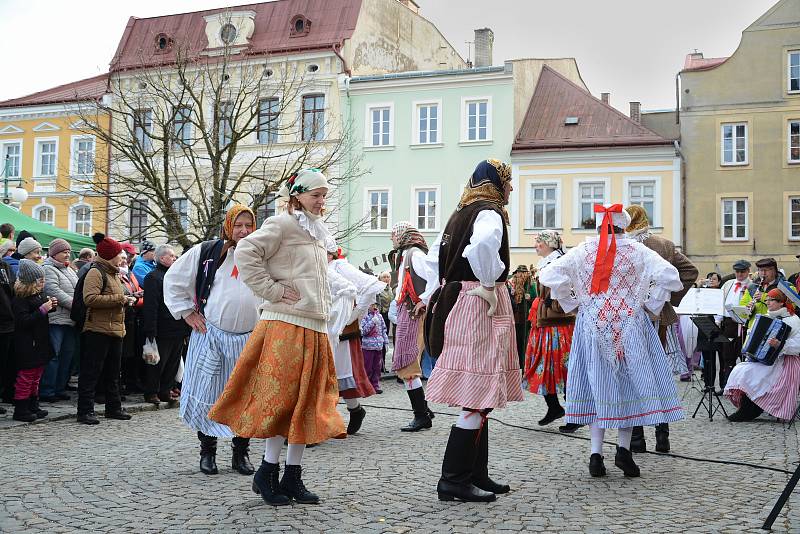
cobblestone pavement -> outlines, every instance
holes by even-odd
[[[510,483],[514,491],[491,504],[443,503],[436,500],[435,489],[449,427],[455,421],[454,410],[438,406],[433,429],[412,435],[397,430],[411,418],[405,391],[393,381],[385,381],[384,393],[365,400],[368,414],[360,434],[306,450],[304,478],[309,488],[323,496],[322,505],[269,508],[250,490],[251,478],[230,471],[229,440],[220,440],[218,477],[198,473],[198,444],[193,432],[180,425],[175,409],[139,412],[128,422],[103,420],[93,428],[66,420],[0,429],[0,473],[3,496],[0,506],[0,532],[251,532],[284,531],[324,532],[493,532],[497,531],[568,532],[756,532],[789,477],[780,470],[793,471],[798,459],[798,430],[766,418],[750,423],[731,424],[720,417],[690,419],[698,398],[691,390],[685,401],[689,419],[672,425],[673,456],[650,453],[635,456],[643,471],[640,479],[625,479],[613,465],[613,431],[608,432],[605,453],[609,477],[590,479],[587,466],[589,451],[587,428],[572,436],[558,434],[554,424],[543,429],[535,424],[546,408],[540,398],[528,395],[526,401],[493,413],[490,438],[490,469],[495,479]],[[800,496],[793,496],[774,527],[777,532],[800,532]],[[263,440],[254,440],[251,457],[257,465],[263,450]],[[649,447],[654,445],[652,429],[646,429]],[[749,465],[714,463],[708,460],[742,462]]]

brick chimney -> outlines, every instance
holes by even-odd
[[[629,117],[635,122],[641,124],[641,102],[630,102],[630,110]]]
[[[602,93],[601,94],[601,100],[604,104],[609,105],[610,105],[610,93],[606,92]]]
[[[492,58],[494,34],[492,30],[488,28],[474,30],[474,39],[475,55],[474,66],[477,68],[491,66],[492,64]]]

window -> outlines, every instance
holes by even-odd
[[[57,155],[56,150],[56,141],[40,141],[38,145],[39,151],[39,161],[38,176],[56,176],[56,159]]]
[[[488,127],[489,104],[488,100],[480,100],[476,101],[467,101],[466,106],[466,141],[484,141],[489,139],[489,125]]]
[[[794,120],[789,122],[788,139],[788,161],[794,163],[800,162],[800,120]]]
[[[95,144],[94,139],[89,137],[73,138],[73,174],[84,176],[94,174]]]
[[[628,205],[638,205],[645,209],[649,221],[651,226],[656,226],[655,217],[655,191],[656,187],[654,181],[633,181],[628,184],[629,189],[628,194]]]
[[[218,147],[223,148],[231,143],[233,134],[233,104],[229,102],[220,102],[218,111],[219,115],[218,134]]]
[[[389,230],[389,190],[367,190],[369,211],[369,230]]]
[[[189,218],[189,209],[188,200],[185,198],[173,198],[172,201],[173,206],[177,213],[179,217],[180,223],[184,231],[188,230]]]
[[[384,146],[389,146],[393,144],[391,123],[392,107],[387,105],[368,108],[368,137],[367,146],[377,147]]]
[[[131,240],[135,242],[139,242],[145,238],[148,230],[148,200],[133,200],[131,204],[130,213],[130,219],[129,223]]]
[[[280,102],[278,98],[268,98],[260,101],[259,107],[258,128],[258,142],[262,144],[274,143],[277,142],[278,132],[279,106]]]
[[[21,143],[8,143],[3,146],[3,159],[5,166],[5,176],[8,178],[20,178],[21,158]]]
[[[54,209],[49,206],[39,206],[34,209],[33,217],[37,220],[45,224],[54,225]]]
[[[90,207],[85,205],[81,205],[73,208],[72,211],[72,231],[79,234],[88,236],[92,234],[91,225],[91,220],[92,212]]]
[[[261,226],[267,218],[277,215],[277,194],[268,194],[265,200],[258,208],[256,212],[256,223],[257,227],[261,227]]]
[[[531,185],[531,204],[530,219],[531,228],[535,229],[556,228],[557,198],[557,187],[554,183],[544,185]]]
[[[579,211],[580,217],[579,224],[579,228],[588,229],[596,229],[594,209],[595,204],[605,204],[605,182],[592,182],[590,183],[579,183]]]
[[[800,197],[790,197],[789,200],[790,204],[789,209],[789,216],[790,238],[795,239],[800,239]]]
[[[433,230],[437,228],[437,189],[417,189],[415,192],[415,211],[416,225],[419,230]]]
[[[796,91],[800,91],[800,51],[791,51],[788,55],[788,90],[793,92]]]
[[[419,144],[434,144],[439,142],[439,103],[426,103],[417,105],[417,112],[418,134],[416,141]]]
[[[133,123],[134,138],[142,150],[147,151],[152,150],[152,139],[150,135],[152,131],[152,110],[146,109],[142,109],[134,112]]]
[[[324,95],[304,95],[302,99],[302,141],[318,141],[323,139],[324,135]]]
[[[748,236],[747,227],[748,223],[747,218],[747,199],[722,199],[722,240],[747,240]]]
[[[174,141],[179,144],[185,147],[190,145],[192,140],[191,108],[187,106],[181,106],[175,109],[174,126]]]
[[[235,40],[237,36],[238,32],[236,28],[233,24],[227,23],[222,26],[220,33],[220,37],[224,44],[228,45],[232,44]]]
[[[746,123],[738,123],[734,124],[722,124],[722,165],[744,165],[748,163],[747,150],[747,127]]]

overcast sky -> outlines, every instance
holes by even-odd
[[[494,63],[501,64],[506,59],[526,57],[576,57],[584,80],[593,94],[611,92],[611,104],[626,112],[629,100],[641,101],[644,109],[674,108],[674,78],[688,52],[697,49],[708,57],[729,56],[738,45],[742,31],[773,5],[777,0],[418,0],[422,14],[437,25],[447,39],[465,58],[475,28],[490,27],[495,32]],[[3,52],[0,101],[106,72],[129,16],[145,17],[247,3],[228,0],[138,0],[134,1],[80,0],[0,0],[0,48]]]

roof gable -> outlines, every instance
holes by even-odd
[[[780,0],[747,28],[745,31],[750,31],[766,29],[771,29],[775,27],[794,26],[800,25],[798,18],[798,13],[800,13],[800,0]]]
[[[627,146],[668,145],[673,143],[658,135],[595,97],[551,68],[544,66],[522,125],[512,148],[512,152],[521,150],[623,147]],[[577,118],[577,124],[565,124],[568,117]]]
[[[59,86],[25,96],[0,102],[0,108],[36,105],[53,104],[88,101],[98,99],[106,93],[107,87],[108,73]]]

